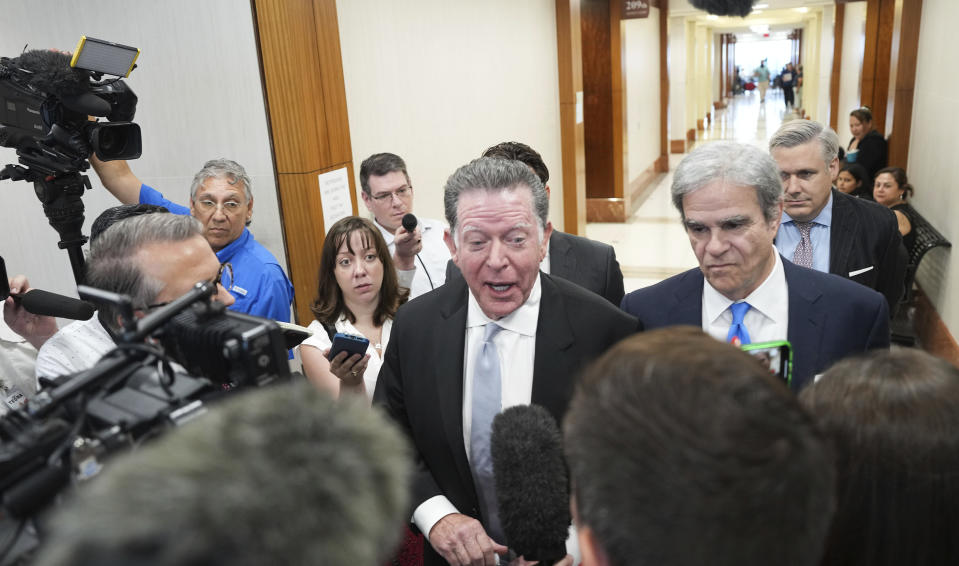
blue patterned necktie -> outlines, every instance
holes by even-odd
[[[730,305],[729,309],[732,314],[733,319],[727,337],[727,341],[737,346],[750,344],[751,340],[744,324],[744,318],[746,313],[752,306],[745,302],[740,302]]]
[[[471,425],[470,438],[470,460],[483,514],[486,519],[487,533],[495,540],[501,543],[505,541],[501,528],[496,500],[493,466],[490,450],[491,427],[494,418],[501,410],[502,405],[500,363],[498,353],[493,338],[502,328],[493,322],[486,324],[484,336],[473,372]]]

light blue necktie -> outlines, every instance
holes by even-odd
[[[471,465],[483,515],[487,520],[487,534],[500,543],[505,542],[500,523],[496,499],[493,466],[490,449],[491,426],[494,418],[502,409],[500,362],[496,346],[492,339],[502,328],[496,324],[491,322],[486,325],[484,337],[480,347],[473,373],[470,449]]]
[[[727,341],[737,346],[750,344],[751,340],[744,324],[744,318],[747,312],[751,307],[747,302],[740,302],[730,305],[729,310],[731,311],[733,319],[727,337]]]

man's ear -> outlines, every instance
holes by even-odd
[[[552,233],[552,226],[551,222],[547,221],[543,234],[543,240],[541,243],[541,247],[539,257],[540,262],[545,258],[548,248],[548,243]]]
[[[580,551],[582,556],[581,566],[608,566],[610,563],[605,551],[600,544],[591,528],[581,524],[577,526],[577,531]]]
[[[450,252],[453,261],[458,267],[457,258],[457,250],[453,235],[451,232],[450,228],[444,228],[444,240]]]
[[[372,213],[373,211],[372,207],[372,203],[370,195],[363,190],[361,190],[360,195],[367,209]]]

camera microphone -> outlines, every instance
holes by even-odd
[[[26,293],[19,295],[11,295],[18,304],[32,314],[77,320],[89,320],[93,315],[95,309],[93,305],[85,301],[37,289],[32,289]]]
[[[404,229],[408,232],[413,232],[418,225],[418,221],[415,215],[411,213],[406,213],[408,214],[404,215],[401,222]]]
[[[32,50],[24,53],[13,60],[19,67],[29,75],[28,84],[41,92],[58,97],[66,108],[70,110],[96,116],[107,116],[112,110],[109,102],[88,92],[89,73],[70,67],[70,56],[64,53],[47,50]]]

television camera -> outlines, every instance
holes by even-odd
[[[83,36],[72,56],[61,52],[38,50],[26,51],[16,58],[0,57],[0,146],[15,148],[20,165],[8,164],[0,170],[0,179],[32,181],[50,224],[60,235],[59,247],[68,251],[74,276],[78,284],[82,282],[84,262],[81,247],[88,240],[82,233],[84,207],[81,198],[84,190],[91,187],[88,176],[82,174],[89,166],[89,157],[94,154],[102,161],[136,159],[141,155],[140,127],[131,121],[135,115],[137,96],[119,77],[127,77],[134,67],[139,49]],[[104,123],[91,121],[88,116],[105,117],[109,122]],[[105,73],[119,78],[102,80]]]

